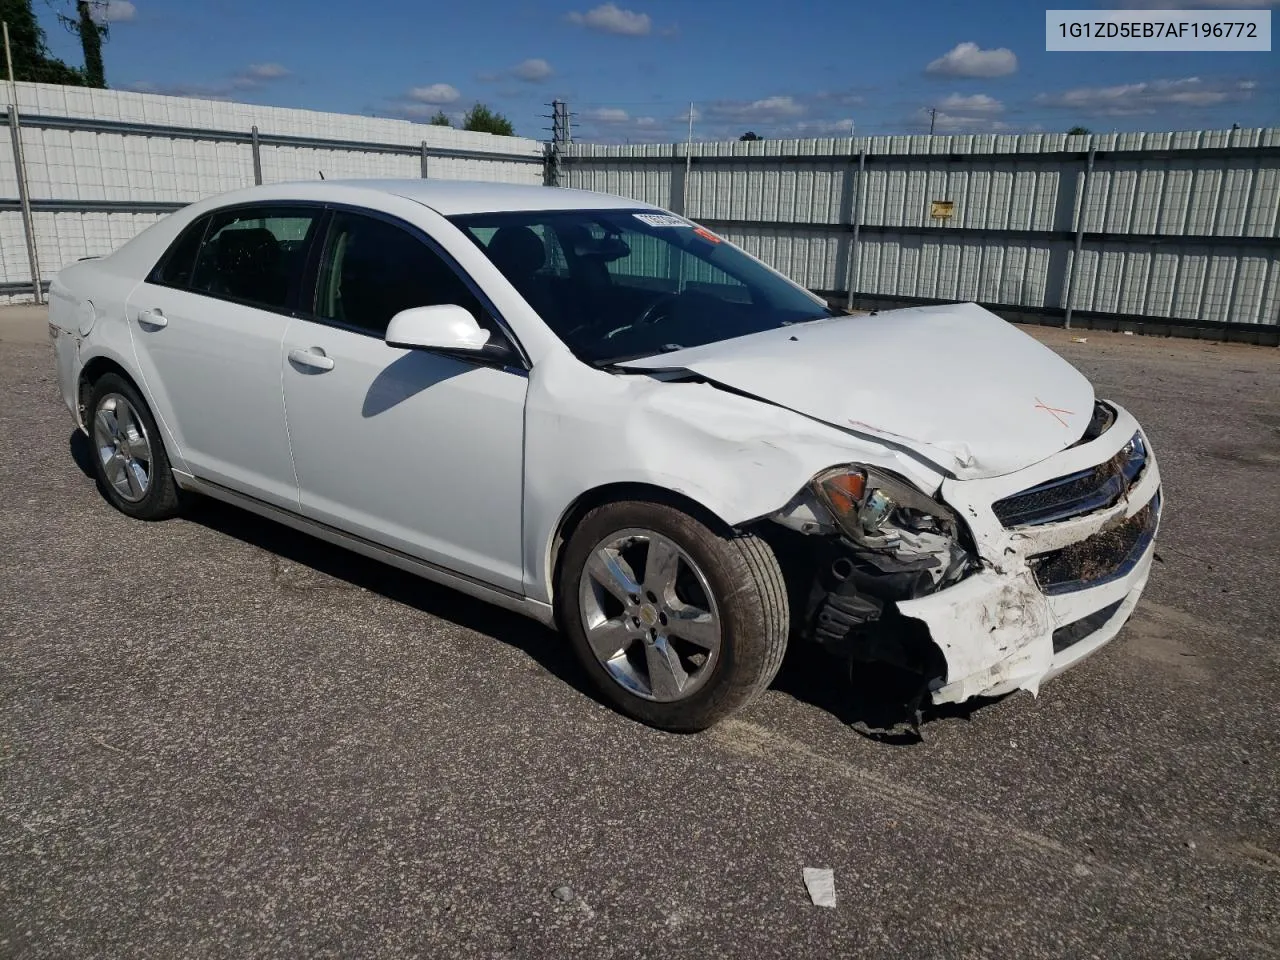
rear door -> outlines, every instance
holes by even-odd
[[[428,561],[449,570],[515,592],[522,591],[522,467],[526,369],[389,346],[383,340],[391,316],[407,307],[449,304],[464,306],[498,338],[506,337],[474,286],[420,231],[400,222],[353,211],[335,210],[319,260],[317,294],[311,315],[292,321],[286,333],[283,378],[288,424],[304,515]]]
[[[189,468],[199,477],[296,511],[297,485],[290,454],[281,387],[282,340],[299,297],[308,249],[323,217],[322,206],[276,205],[245,206],[218,211],[191,225],[130,298],[128,311],[138,363],[151,397],[174,437]]]

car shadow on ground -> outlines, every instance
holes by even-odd
[[[978,698],[962,704],[931,705],[926,695],[917,708],[912,702],[920,692],[920,678],[888,665],[847,661],[833,656],[812,643],[793,638],[782,667],[771,688],[829,713],[868,739],[889,745],[908,746],[923,741],[931,723],[946,718],[970,719],[975,713],[1000,698]]]
[[[608,705],[594,687],[564,637],[530,619],[505,610],[230,505],[209,498],[191,496],[183,518],[299,565],[468,629],[490,636],[519,650],[567,685],[598,703]],[[867,737],[886,744],[907,745],[920,742],[922,736],[903,707],[915,691],[916,680],[889,667],[861,664],[851,671],[848,662],[834,658],[815,645],[794,637],[781,669],[770,688],[829,713]],[[91,440],[78,429],[69,438],[70,455],[82,473],[96,482]],[[989,700],[956,706],[922,708],[924,730],[931,720],[949,716],[967,718]],[[286,581],[282,589],[299,589]]]
[[[602,702],[563,637],[533,620],[431,582],[420,577],[233,506],[205,497],[193,497],[184,509],[184,518],[299,565],[464,628],[481,633],[521,650],[544,669],[579,692]],[[286,580],[281,583],[281,589],[309,589]]]
[[[520,650],[553,675],[581,693],[603,704],[565,639],[532,619],[510,612],[361,555],[228,504],[202,496],[191,496],[184,507],[183,518],[258,548],[297,565],[382,596],[458,626],[490,636]],[[77,429],[69,439],[70,454],[80,471],[96,482],[91,441]],[[307,589],[297,585],[297,577],[283,580],[282,589]]]

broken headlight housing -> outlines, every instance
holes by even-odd
[[[833,468],[817,476],[812,483],[814,491],[847,535],[856,542],[873,541],[891,533],[893,528],[912,530],[933,528],[941,532],[954,532],[956,520],[951,510],[917,490],[907,482],[882,471],[857,465]]]
[[[935,588],[956,580],[971,563],[971,554],[961,542],[961,525],[952,510],[918,490],[905,480],[880,469],[853,464],[825,471],[814,478],[811,488],[855,552],[883,571],[930,570]]]

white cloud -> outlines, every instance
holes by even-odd
[[[580,116],[585,120],[611,124],[624,123],[630,119],[628,112],[620,108],[601,107],[582,111]]]
[[[990,112],[971,111],[967,113],[955,113],[940,109],[932,117],[929,110],[921,109],[915,116],[916,125],[925,131],[931,127],[938,134],[974,132],[994,133],[1009,130],[1010,125],[993,117]]]
[[[1197,76],[1177,79],[1162,79],[1110,86],[1076,88],[1056,93],[1041,93],[1034,100],[1042,106],[1072,110],[1081,115],[1118,117],[1156,114],[1162,110],[1205,108],[1249,99],[1258,85],[1253,81],[1224,82],[1203,80]]]
[[[436,83],[425,86],[412,88],[408,93],[408,98],[423,104],[438,105],[455,103],[460,97],[460,92],[452,85],[445,83]]]
[[[847,106],[861,105],[865,100],[864,96],[848,90],[825,90],[814,94],[813,99],[818,102]]]
[[[641,36],[649,34],[652,28],[651,18],[646,14],[620,8],[612,2],[607,2],[584,13],[571,12],[566,16],[570,22],[601,32],[631,36]]]
[[[126,0],[107,0],[105,6],[98,5],[91,8],[91,15],[94,20],[100,23],[114,24],[136,20],[137,12],[135,4]]]
[[[511,68],[510,74],[519,79],[529,82],[541,82],[552,76],[554,71],[545,59],[537,58],[529,58]]]
[[[772,136],[786,135],[796,137],[849,136],[854,124],[853,118],[843,118],[830,120],[813,120],[801,121],[785,126],[778,131],[772,132]]]
[[[716,101],[708,106],[708,113],[715,118],[749,121],[766,120],[774,120],[797,117],[807,112],[805,106],[790,96],[772,96],[750,102],[742,101]]]
[[[1017,70],[1017,57],[1010,49],[1004,48],[983,50],[974,42],[962,42],[941,57],[930,62],[925,69],[928,74],[961,77],[993,77],[1011,74]]]
[[[962,95],[954,92],[937,104],[939,110],[951,113],[963,112],[967,113],[988,114],[998,113],[1004,111],[1004,104],[999,100],[985,94]]]
[[[1119,4],[1121,8],[1138,9],[1199,9],[1214,8],[1237,9],[1259,9],[1277,5],[1280,0],[1128,0]]]
[[[243,72],[242,76],[261,81],[279,79],[289,76],[292,71],[278,63],[270,62],[266,63],[252,64]]]

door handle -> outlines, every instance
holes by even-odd
[[[168,320],[159,308],[153,308],[140,311],[137,317],[139,324],[143,326],[155,329],[159,329],[167,326]]]
[[[334,369],[335,364],[333,359],[325,355],[322,349],[318,347],[313,347],[308,350],[298,349],[289,350],[288,359],[296,365],[322,372]]]

